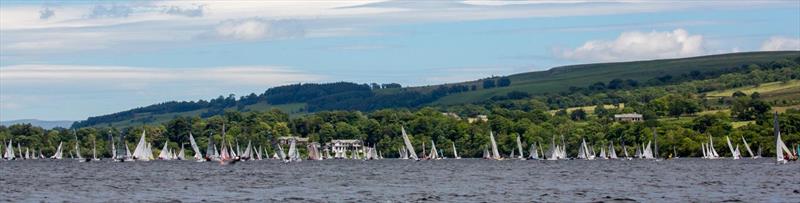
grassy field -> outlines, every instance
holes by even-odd
[[[594,109],[598,106],[583,106],[579,107],[575,107],[567,108],[567,113],[570,113],[578,109],[582,109],[588,114],[592,114],[594,113]],[[609,109],[611,109],[624,108],[624,104],[620,104],[619,106],[613,105],[604,105],[604,108]],[[548,111],[551,115],[555,115],[555,113],[559,110],[552,110]]]
[[[736,67],[747,64],[760,63],[767,63],[775,60],[800,57],[800,51],[787,51],[783,52],[758,52],[717,55],[678,59],[672,59],[645,61],[578,65],[559,67],[545,71],[522,73],[509,76],[512,82],[511,86],[502,88],[482,89],[479,81],[473,81],[455,84],[476,85],[480,88],[475,91],[449,95],[434,102],[433,105],[444,105],[472,103],[488,99],[494,96],[504,95],[512,91],[519,91],[531,93],[537,93],[556,92],[566,90],[571,86],[584,87],[597,82],[607,82],[613,79],[630,79],[642,81],[669,74],[675,76],[688,73],[695,70],[708,71]],[[417,87],[416,90],[436,88],[437,86]]]
[[[739,91],[749,95],[755,92],[759,92],[763,96],[769,96],[767,94],[775,92],[792,93],[800,92],[800,80],[791,80],[787,82],[776,82],[766,83],[755,86],[751,86],[729,89],[721,91],[716,91],[710,92],[705,95],[708,97],[731,97],[734,92]]]

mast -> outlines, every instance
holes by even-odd
[[[655,127],[653,127],[653,133],[654,147],[654,151],[652,153],[654,159],[658,159],[658,153],[657,136],[657,131]]]

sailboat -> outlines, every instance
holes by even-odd
[[[517,135],[516,140],[516,142],[519,154],[517,158],[522,160],[526,160],[525,159],[523,152],[522,146],[521,139],[519,135]]]
[[[438,155],[438,151],[433,140],[431,140],[431,151],[429,155],[428,156],[429,159],[434,160],[441,159]]]
[[[96,151],[96,144],[94,139],[93,141],[93,148],[92,152],[93,156],[92,160],[95,161],[101,160],[97,158]]]
[[[16,158],[13,149],[12,140],[9,140],[9,141],[4,154],[3,157],[3,159],[8,160],[13,160]]]
[[[180,160],[185,160],[185,153],[183,144],[182,143],[180,151],[174,156],[175,159]]]
[[[555,143],[555,137],[553,137],[552,140],[547,156],[547,160],[558,160],[559,158],[559,151],[558,147]]]
[[[778,164],[783,164],[787,163],[789,159],[793,159],[794,158],[791,152],[782,140],[781,138],[780,129],[778,121],[778,115],[776,111],[774,114],[774,121],[773,119],[774,127],[774,132],[776,139],[776,149],[775,147],[776,155],[776,159]]]
[[[709,135],[709,142],[706,146],[707,151],[708,150],[707,154],[710,160],[711,159],[716,159],[720,157],[713,146],[713,139],[711,135]]]
[[[497,160],[501,160],[502,159],[499,153],[497,145],[495,139],[493,135],[493,132],[490,131],[490,139],[491,143],[492,153],[491,159]]]
[[[454,142],[451,143],[453,150],[454,158],[457,159],[461,159],[460,155],[459,157],[456,149],[456,148],[454,144]]]
[[[149,143],[146,142],[146,131],[143,131],[139,141],[132,155],[133,160],[148,161],[153,159],[152,150]]]
[[[258,147],[256,148],[258,149],[255,149],[256,156],[256,160],[262,160],[262,155],[261,146],[260,146]]]
[[[751,158],[755,159],[758,158],[752,151],[749,145],[746,140],[743,136],[741,136],[744,146]]]
[[[80,151],[79,142],[77,138],[77,135],[76,137],[75,150],[76,158],[81,161],[85,161],[81,155]]]
[[[111,159],[113,160],[117,160],[117,152],[113,137],[113,135],[109,133],[109,137],[111,148],[110,155],[111,153]]]
[[[612,159],[618,159],[618,157],[616,151],[615,151],[613,143],[609,143],[609,158]]]
[[[159,160],[171,160],[172,158],[170,151],[169,153],[168,144],[168,140],[166,140],[160,153],[158,157]]]
[[[736,160],[740,159],[741,157],[738,153],[738,146],[736,150],[734,150],[734,148],[728,136],[726,136],[726,138],[727,144],[731,153],[733,159]]]
[[[202,156],[198,146],[191,132],[189,134],[189,139],[192,150],[195,152],[193,157],[195,161],[200,162],[206,161],[205,160]]]
[[[599,153],[599,158],[604,159],[608,159],[607,155],[606,154],[605,148],[601,147],[600,154]]]
[[[595,157],[594,153],[590,151],[590,149],[585,141],[585,139],[582,139],[581,148],[580,146],[577,158],[580,159],[594,160],[595,158]]]
[[[297,150],[296,144],[296,140],[292,139],[290,141],[290,145],[288,153],[289,159],[288,158],[287,162],[300,162],[301,160],[300,156]]]
[[[538,151],[536,147],[536,143],[532,143],[530,147],[529,155],[528,159],[535,160],[539,160],[539,155]]]
[[[416,160],[420,160],[419,159],[407,134],[404,128],[405,127],[401,127],[402,138],[403,138],[406,149],[410,159]]]
[[[123,160],[126,161],[133,161],[134,159],[134,157],[133,157],[128,145],[126,141],[125,144],[125,146],[126,154]]]
[[[644,159],[655,159],[654,153],[651,147],[651,141],[648,141],[648,143],[644,149],[643,154]]]
[[[285,154],[283,149],[282,148],[280,144],[277,145],[277,149],[278,153],[277,151],[278,158],[282,160],[286,160],[287,159],[287,155]]]

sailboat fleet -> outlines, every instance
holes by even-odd
[[[186,150],[182,144],[178,153],[173,149],[169,148],[169,141],[165,141],[158,156],[154,157],[151,143],[147,141],[147,132],[143,131],[132,153],[122,138],[115,142],[114,137],[110,136],[111,159],[120,162],[162,160],[193,160],[197,162],[215,161],[226,162],[234,161],[259,160],[270,157],[267,149],[259,146],[254,146],[249,141],[242,152],[237,141],[235,147],[225,139],[225,128],[223,124],[221,143],[215,143],[210,133],[205,153],[201,152],[193,134],[189,133],[188,139],[192,152],[190,157],[186,157]],[[597,148],[582,138],[575,157],[569,157],[567,153],[567,146],[563,136],[557,141],[554,135],[547,150],[539,143],[533,142],[528,148],[526,157],[521,136],[515,136],[515,146],[507,156],[500,155],[498,145],[494,132],[489,131],[489,146],[484,147],[483,159],[500,160],[512,159],[529,160],[567,160],[572,159],[595,160],[604,160],[657,159],[657,154],[653,148],[657,149],[657,145],[652,141],[636,144],[634,156],[629,156],[628,149],[624,142],[620,143],[622,157],[618,156],[618,152],[613,142],[609,142],[607,146],[602,144]],[[383,159],[383,154],[374,146],[361,146],[350,149],[343,148],[323,149],[317,143],[308,143],[306,147],[307,156],[305,160],[348,159],[369,160],[376,160]],[[422,159],[418,155],[405,128],[401,126],[402,147],[397,148],[398,159],[425,160],[438,160],[447,158],[443,150],[437,148],[435,140],[430,140],[429,150],[422,141]],[[40,150],[27,148],[23,151],[20,142],[15,148],[13,140],[3,141],[4,149],[2,158],[6,160],[27,159],[45,159]],[[299,162],[303,160],[296,139],[288,139],[288,152],[279,143],[273,147],[274,151],[271,157],[286,162]],[[780,164],[786,163],[790,160],[796,160],[796,156],[782,140],[776,112],[774,120],[774,131],[776,151],[776,162]],[[703,159],[722,159],[714,145],[714,139],[709,134],[707,142],[701,143],[700,147]],[[80,149],[80,142],[75,135],[74,149],[69,151],[70,157],[82,161],[95,161],[100,160],[97,155],[96,142],[92,140],[92,158],[84,159]],[[740,149],[740,145],[734,145],[730,137],[726,135],[725,140],[731,155],[730,159],[737,160],[745,157]],[[748,157],[755,159],[761,157],[761,147],[758,148],[758,153],[754,153],[745,137],[741,136],[742,149],[747,151]],[[58,147],[50,159],[59,160],[64,159],[64,142],[59,142]],[[461,160],[455,142],[451,142],[452,158]],[[673,154],[677,153],[673,145]],[[656,136],[654,132],[654,141]]]

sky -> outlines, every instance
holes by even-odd
[[[220,95],[262,93],[270,87],[299,83],[319,83],[343,81],[362,83],[399,83],[405,86],[435,85],[545,69],[563,65],[601,62],[643,60],[753,51],[800,50],[800,0],[780,1],[646,1],[572,1],[529,0],[343,1],[332,0],[274,1],[17,1],[0,0],[0,120],[31,119],[54,120],[79,120],[167,101],[184,101],[215,98]]]

